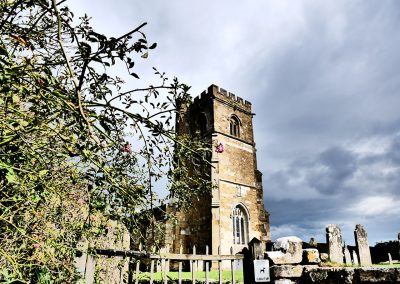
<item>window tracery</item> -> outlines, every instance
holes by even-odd
[[[247,214],[245,210],[242,205],[237,205],[234,209],[232,213],[233,237],[233,243],[236,244],[247,244],[248,242],[248,218]]]

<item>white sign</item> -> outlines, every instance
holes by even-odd
[[[254,268],[255,282],[269,282],[270,280],[269,261],[267,260],[254,260]]]

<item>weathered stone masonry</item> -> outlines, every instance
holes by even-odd
[[[178,224],[167,224],[166,233],[166,245],[169,245],[171,251],[178,252],[181,245],[187,252],[191,246],[196,245],[200,254],[207,244],[210,248],[210,253],[217,254],[219,246],[222,254],[230,254],[230,247],[234,248],[234,253],[241,251],[252,238],[256,237],[265,243],[270,240],[269,215],[264,208],[262,182],[262,174],[257,170],[256,153],[253,132],[251,103],[212,84],[208,89],[195,99],[190,106],[181,106],[180,114],[177,120],[177,130],[179,134],[193,134],[198,133],[202,138],[211,143],[213,148],[211,160],[211,180],[215,186],[210,196],[204,196],[193,204],[193,210],[186,214],[178,214]],[[222,144],[223,151],[215,151],[218,144]]]

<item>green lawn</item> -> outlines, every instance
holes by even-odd
[[[400,263],[389,264],[387,263],[378,263],[380,264],[375,264],[372,266],[381,267],[400,267]]]
[[[243,273],[240,269],[240,271],[235,271],[235,280],[239,282],[243,282]],[[222,277],[224,281],[228,281],[231,280],[231,271],[223,271],[222,273]],[[209,274],[209,279],[216,280],[218,280],[219,276],[219,275],[218,271],[210,271]],[[178,272],[169,272],[167,276],[169,279],[174,280],[178,280]],[[141,272],[139,275],[139,279],[150,279],[150,273],[148,272]],[[204,280],[205,278],[205,272],[196,272],[195,276],[197,280]],[[154,280],[162,280],[164,275],[162,272],[155,272],[153,278],[154,276]],[[192,277],[192,273],[190,272],[182,272],[182,279],[191,279]]]

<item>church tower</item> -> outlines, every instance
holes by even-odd
[[[181,109],[181,114],[177,119],[177,133],[197,133],[212,144],[211,169],[211,180],[214,185],[210,196],[204,196],[200,202],[193,203],[193,210],[187,214],[178,214],[179,223],[175,225],[169,224],[166,229],[166,242],[173,252],[178,252],[178,246],[188,249],[195,244],[200,254],[203,246],[208,245],[212,254],[218,254],[218,246],[223,254],[230,254],[230,248],[233,247],[234,253],[241,251],[253,237],[257,238],[264,243],[270,240],[269,215],[264,207],[262,181],[262,175],[257,168],[256,151],[253,132],[251,103],[217,86],[212,85],[191,103],[191,105]]]

